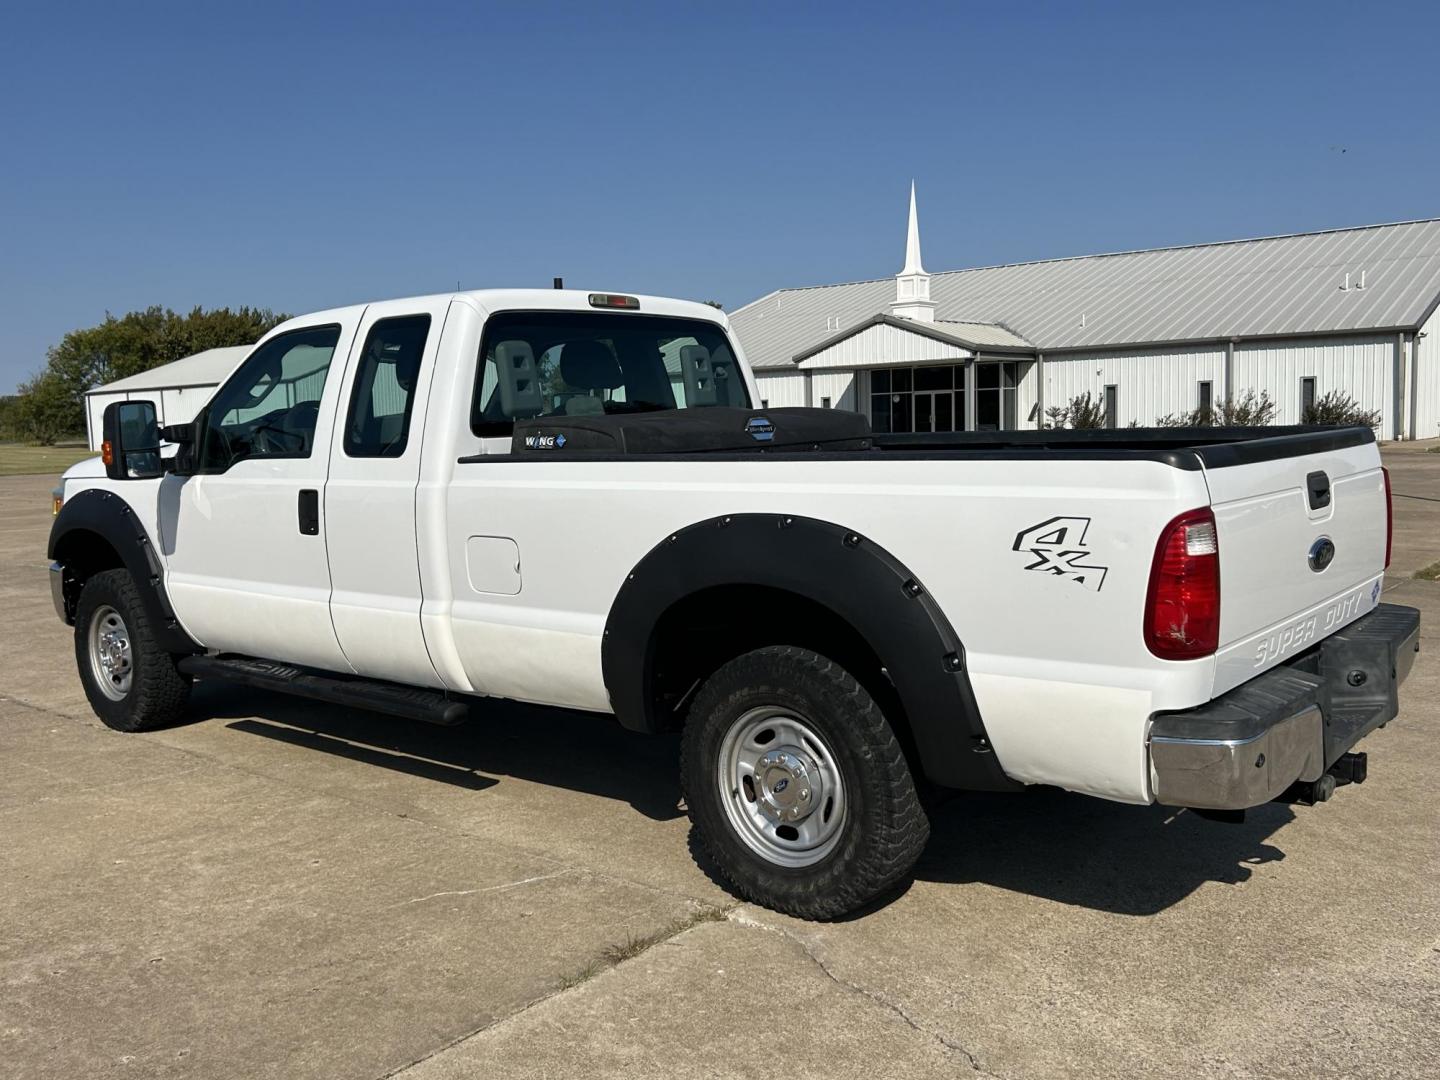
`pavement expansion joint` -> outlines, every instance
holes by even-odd
[[[763,922],[742,910],[736,909],[729,914],[729,922],[741,927],[776,934],[796,945],[811,962],[830,980],[841,988],[864,997],[895,1015],[914,1031],[936,1041],[948,1051],[961,1057],[973,1071],[982,1076],[1003,1080],[1000,1076],[984,1068],[975,1054],[942,1034],[920,1023],[901,1006],[878,992],[847,980],[837,975],[802,937],[783,928]]]
[[[378,1080],[389,1080],[447,1051],[521,1017],[536,1007],[578,988],[585,983],[659,946],[667,944],[703,923],[723,921],[731,915],[732,908],[691,901],[692,910],[655,933],[608,946],[575,974],[563,980],[554,990],[536,997],[509,1013],[461,1035],[382,1075]],[[521,885],[527,882],[515,882],[510,885]]]

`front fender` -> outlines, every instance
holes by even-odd
[[[67,500],[53,522],[46,551],[50,559],[62,566],[60,598],[67,622],[73,622],[76,601],[85,576],[113,561],[109,554],[111,550],[134,580],[145,607],[147,618],[162,648],[177,655],[203,651],[184,631],[172,611],[165,588],[162,566],[141,520],[123,497],[106,489],[88,489]]]

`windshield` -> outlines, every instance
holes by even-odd
[[[481,436],[510,435],[516,419],[555,416],[603,415],[683,408],[749,405],[749,396],[733,351],[721,327],[708,321],[623,313],[555,312],[512,312],[493,315],[486,326],[472,410],[472,431]]]

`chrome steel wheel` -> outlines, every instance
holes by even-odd
[[[805,867],[815,864],[832,851],[842,835],[847,809],[842,773],[827,744],[806,718],[780,706],[762,706],[747,711],[730,726],[720,744],[717,783],[730,823],[746,845],[771,863],[787,867]]]
[[[94,680],[107,697],[116,701],[124,699],[130,692],[133,676],[133,654],[128,630],[118,611],[109,605],[102,605],[96,609],[91,621],[88,635],[90,662]]]

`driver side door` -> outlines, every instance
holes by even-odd
[[[344,672],[352,670],[337,639],[329,611],[331,582],[327,556],[324,491],[345,362],[364,308],[320,315],[312,326],[291,327],[262,341],[224,384],[201,415],[194,452],[196,475],[164,477],[161,494],[161,530],[169,597],[180,622],[194,639],[209,648]]]

